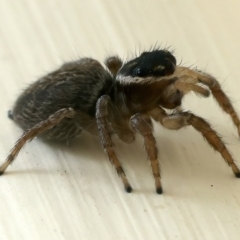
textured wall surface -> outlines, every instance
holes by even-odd
[[[208,240],[223,239],[238,240],[240,233],[240,180],[235,178],[229,168],[219,154],[213,151],[199,133],[190,127],[177,131],[169,131],[156,124],[155,134],[159,148],[164,195],[155,194],[153,177],[143,147],[143,141],[139,135],[133,145],[127,145],[114,138],[118,155],[123,163],[134,191],[128,194],[123,191],[122,185],[101,147],[98,139],[85,134],[76,141],[66,144],[48,144],[36,138],[24,147],[17,159],[0,178],[0,238],[4,240],[43,240],[114,239],[181,239],[185,240],[202,239]],[[119,54],[123,59],[152,46],[156,43],[164,47],[171,46],[175,51],[176,58],[186,66],[197,66],[217,77],[224,89],[233,101],[235,107],[240,113],[240,83],[239,79],[240,57],[240,1],[233,0],[230,5],[227,1],[211,0],[188,0],[182,1],[166,0],[132,1],[90,0],[43,0],[39,1],[23,0],[0,0],[0,132],[0,155],[2,163],[22,131],[20,128],[7,118],[7,112],[11,107],[19,93],[30,83],[65,62],[84,56],[90,56],[101,61],[111,54]],[[204,99],[191,94],[184,99],[184,109],[188,109],[208,120],[224,139],[237,162],[240,166],[240,144],[236,130],[228,116],[223,113],[212,98]]]

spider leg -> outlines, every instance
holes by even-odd
[[[27,141],[31,141],[33,138],[47,130],[52,128],[57,124],[64,118],[73,116],[74,112],[75,111],[71,108],[65,108],[60,110],[49,116],[49,118],[37,124],[33,127],[25,132],[23,134],[18,140],[5,161],[0,167],[0,175],[4,173],[8,166],[13,162],[15,158]]]
[[[228,114],[229,114],[238,130],[239,137],[240,135],[240,120],[230,100],[226,94],[225,94],[221,88],[221,86],[217,80],[213,77],[210,75],[203,72],[191,70],[187,68],[183,67],[178,67],[178,70],[180,74],[185,74],[192,77],[193,78],[197,79],[198,81],[199,82],[207,86],[211,91],[213,96],[218,103],[222,110]]]
[[[159,194],[163,193],[162,192],[162,188],[160,172],[160,168],[158,158],[158,150],[156,145],[156,141],[154,137],[152,132],[153,132],[151,120],[148,116],[145,116],[141,114],[137,114],[130,118],[131,124],[135,130],[136,130],[143,136],[144,140],[144,145],[148,156],[151,163],[152,172],[155,180],[156,192]]]
[[[180,112],[173,114],[167,115],[167,113],[161,108],[157,109],[155,109],[149,113],[155,120],[160,122],[163,126],[164,127],[170,129],[177,130],[185,126],[189,126],[189,125],[193,127],[202,134],[202,135],[213,148],[220,153],[226,162],[232,169],[232,170],[236,177],[240,178],[240,170],[235,163],[234,160],[229,151],[226,147],[224,143],[218,135],[216,131],[212,129],[210,125],[207,121],[202,118],[195,115],[189,112]]]
[[[117,56],[111,56],[113,57],[109,57],[104,61],[106,62],[104,62],[107,67],[113,76],[114,77],[115,77],[118,71],[122,66],[123,63],[121,59]]]
[[[185,81],[181,79],[180,81],[176,81],[174,85],[174,87],[178,89],[179,90],[184,93],[184,95],[191,91],[192,91],[196,94],[200,96],[207,97],[209,97],[210,93],[209,90],[204,88],[200,86],[195,83],[191,83],[185,82]]]
[[[108,113],[108,104],[110,100],[109,96],[105,95],[101,97],[100,97],[97,103],[96,108],[96,117],[99,133],[99,135],[101,142],[103,148],[106,152],[110,161],[114,166],[119,177],[121,178],[125,188],[126,192],[131,192],[132,188],[129,183],[125,173],[122,166],[115,153],[113,147],[114,147],[108,127],[108,121],[107,123]]]

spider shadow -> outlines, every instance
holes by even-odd
[[[82,159],[86,159],[88,161],[95,161],[104,160],[108,161],[108,158],[102,147],[98,136],[94,136],[87,133],[83,133],[82,135],[68,143],[65,143],[42,140],[43,144],[49,145],[51,149],[63,152],[70,156],[72,156],[77,159],[78,156],[81,156]],[[144,150],[142,141],[138,135],[136,139],[132,144],[127,144],[119,140],[117,136],[113,136],[114,148],[116,154],[120,160],[124,164],[122,165],[127,165],[136,162],[136,159],[144,158],[143,157],[142,153],[145,153]]]
[[[210,176],[212,172],[218,172],[212,177],[217,180],[227,175],[216,169],[215,164],[218,164],[219,159],[211,159],[216,163],[214,164],[209,164],[208,160],[200,158],[207,158],[208,150],[200,156],[195,155],[194,151],[188,151],[188,148],[191,149],[191,145],[195,145],[199,148],[203,141],[201,137],[198,139],[191,133],[183,133],[184,143],[175,137],[181,134],[179,133],[171,133],[167,130],[168,133],[164,133],[161,137],[157,136],[156,139],[160,154],[159,156],[164,189],[164,193],[170,195],[176,195],[176,191],[177,185],[170,186],[174,182],[178,183],[183,182],[193,182],[197,185],[201,183],[205,175]],[[145,151],[142,137],[140,135],[136,135],[136,140],[131,144],[127,144],[118,139],[116,136],[113,137],[116,153],[122,163],[130,182],[134,179],[141,185],[132,184],[135,194],[145,194],[150,195],[154,194],[154,182],[149,161],[147,160],[147,156]],[[36,139],[48,147],[53,153],[61,151],[64,155],[64,157],[73,156],[67,160],[73,162],[72,163],[81,167],[81,163],[78,157],[81,156],[81,160],[93,162],[101,161],[111,166],[107,156],[101,146],[99,138],[86,133],[83,133],[80,137],[68,143],[61,143],[39,139]],[[7,171],[6,174],[21,174],[26,173],[49,174],[49,171],[55,173],[58,168],[46,170],[34,168],[34,169],[14,171]],[[185,174],[186,165],[192,174]],[[112,171],[113,175],[116,175],[116,182],[117,180],[117,174],[114,174],[115,171],[113,167]],[[214,152],[209,146],[209,152],[213,151],[211,156],[214,156]],[[62,170],[64,170],[64,165],[62,165]],[[201,166],[199,169],[199,163]]]
[[[45,139],[37,139],[51,151],[56,153],[57,156],[60,151],[64,159],[69,158],[66,160],[76,167],[81,170],[82,164],[86,164],[86,171],[88,168],[89,163],[89,172],[92,167],[100,167],[101,163],[103,165],[99,171],[105,172],[105,167],[112,168],[113,177],[116,177],[116,182],[118,179],[115,169],[109,161],[107,155],[104,151],[102,147],[98,136],[94,136],[87,133],[82,133],[79,137],[75,139],[68,143],[64,143],[44,140]],[[120,161],[128,177],[130,182],[132,182],[132,178],[136,177],[137,181],[140,182],[142,178],[147,179],[153,183],[153,179],[151,171],[150,162],[151,161],[147,161],[147,158],[143,143],[143,139],[140,135],[136,135],[136,139],[133,143],[129,144],[122,142],[117,136],[113,136],[114,147],[116,154]],[[61,166],[62,170],[65,168],[64,163],[59,162],[59,166]],[[134,186],[134,192],[137,192],[137,190]]]
[[[184,166],[188,160],[191,165],[191,171],[196,173],[202,171],[199,168],[199,163],[202,167],[203,172],[208,171],[214,171],[214,164],[210,164],[206,159],[209,152],[214,158],[218,157],[211,148],[207,149],[207,153],[204,152],[200,157],[196,152],[196,156],[190,147],[195,146],[201,145],[205,151],[202,138],[191,140],[196,137],[188,133],[184,134],[184,143],[178,141],[182,140],[171,140],[176,137],[176,133],[167,133],[166,137],[156,137],[157,145],[159,149],[159,159],[163,177],[169,175],[178,179],[178,180],[183,177],[186,178],[190,176],[185,174],[178,170],[185,167]],[[68,156],[72,156],[77,162],[79,156],[86,161],[102,161],[109,162],[108,158],[102,147],[99,139],[97,136],[93,136],[87,133],[83,133],[82,135],[68,143],[63,143],[41,140],[44,145],[48,145],[53,151],[61,151]],[[152,177],[150,162],[144,148],[143,138],[137,134],[134,142],[130,144],[127,144],[119,140],[117,136],[113,136],[113,140],[115,148],[116,154],[123,165],[124,169],[129,176],[133,170],[138,175],[142,175],[146,177],[148,175]],[[194,177],[195,179],[201,178],[200,174],[196,174]],[[173,169],[178,169],[177,172]],[[182,130],[178,132],[184,132]],[[216,159],[216,165],[218,160]]]
[[[130,182],[134,179],[141,185],[137,189],[133,183],[134,193],[140,193],[145,192],[151,194],[153,193],[154,185],[154,180],[149,160],[144,147],[143,139],[138,133],[134,142],[130,144],[127,144],[119,140],[117,136],[113,136],[113,140],[115,147],[116,154],[121,162]],[[160,163],[163,180],[165,179],[171,178],[178,182],[183,177],[191,179],[190,175],[185,176],[181,171],[174,171],[174,169],[181,169],[183,164],[182,159],[179,158],[179,147],[177,147],[177,142],[173,143],[174,135],[169,133],[169,130],[165,130],[168,134],[167,138],[163,137],[161,138],[157,137],[157,144],[160,150]],[[113,175],[117,175],[114,169],[109,161],[107,156],[103,150],[100,143],[99,138],[88,134],[84,134],[77,139],[71,142],[68,147],[66,144],[60,149],[68,154],[66,155],[72,155],[76,160],[80,156],[87,161],[103,161],[108,166],[112,168]],[[53,143],[55,147],[59,147],[59,144]],[[192,170],[193,172],[197,171],[196,166]],[[189,141],[192,139],[189,135]],[[187,149],[187,142],[186,147]]]
[[[32,169],[18,170],[13,170],[4,172],[4,178],[5,176],[18,175],[32,174],[45,175],[50,173],[54,173],[57,171],[51,170],[47,170],[47,171],[43,169],[37,168],[30,168]]]

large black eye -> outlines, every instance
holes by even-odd
[[[156,76],[165,76],[165,74],[166,70],[165,72],[166,68],[164,66],[160,65],[155,67],[154,66],[152,73],[153,71],[153,75]]]
[[[142,77],[146,74],[143,72],[145,72],[142,68],[138,67],[139,68],[135,68],[133,71],[133,76],[136,77],[134,76],[138,77]]]

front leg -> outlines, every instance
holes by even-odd
[[[193,86],[197,87],[193,84],[199,83],[206,85],[211,91],[212,94],[215,99],[224,112],[225,112],[230,115],[231,118],[236,127],[237,127],[239,136],[240,136],[240,120],[238,115],[232,104],[230,99],[229,98],[222,89],[220,83],[212,76],[204,72],[203,72],[196,70],[192,70],[188,68],[184,67],[178,67],[175,73],[179,78],[186,77],[191,77],[192,82]],[[181,81],[179,81],[180,86],[181,85]],[[195,91],[199,93],[201,92],[197,91]]]
[[[206,139],[210,146],[211,146],[222,155],[223,158],[226,162],[232,169],[233,172],[237,178],[240,178],[240,170],[236,164],[232,156],[224,143],[219,136],[217,132],[213,129],[212,128],[208,122],[202,118],[197,116],[192,113],[188,112],[179,112],[168,115],[163,109],[159,107],[149,112],[150,116],[157,121],[161,123],[163,127],[174,130],[177,130],[186,126],[191,126],[201,133],[204,138]]]
[[[101,96],[97,102],[96,109],[96,117],[99,133],[101,144],[103,148],[108,155],[108,157],[110,161],[114,166],[116,170],[119,177],[121,178],[125,188],[126,192],[131,192],[132,190],[121,164],[116,155],[113,148],[114,145],[112,141],[110,133],[108,128],[108,124],[107,120],[108,116],[108,104],[110,100],[109,96],[105,95]]]
[[[144,138],[144,145],[148,156],[151,163],[151,166],[153,174],[155,180],[156,192],[159,194],[163,193],[162,192],[162,188],[160,172],[160,168],[158,158],[158,150],[156,145],[156,141],[154,137],[152,132],[153,132],[151,120],[148,116],[140,114],[135,114],[130,120],[132,125],[134,129],[138,131]]]

